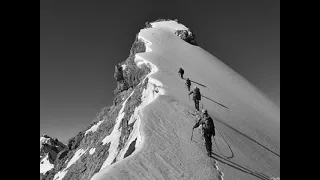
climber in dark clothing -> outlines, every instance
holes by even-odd
[[[193,130],[201,125],[202,125],[202,130],[205,141],[206,149],[209,157],[210,156],[212,155],[212,141],[211,137],[213,136],[214,138],[215,134],[215,127],[212,119],[208,114],[206,109],[204,109],[203,108],[202,113],[197,122],[193,127]]]
[[[178,75],[179,73],[181,77],[183,80],[184,71],[181,67],[178,72]]]
[[[201,99],[200,89],[196,86],[195,85],[193,92],[192,90],[189,94],[189,97],[192,93],[193,95],[193,100],[195,104],[195,108],[199,111],[199,102]]]
[[[187,87],[188,91],[190,91],[191,82],[189,78],[188,77],[185,84]]]

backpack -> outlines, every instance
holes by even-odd
[[[188,86],[192,85],[191,84],[190,80],[186,80],[186,85]]]
[[[202,117],[204,121],[203,125],[202,126],[204,132],[208,132],[213,134],[214,136],[215,134],[215,128],[212,118],[208,115],[203,115]]]
[[[195,88],[193,92],[193,99],[197,100],[201,100],[200,88],[199,90],[199,88]]]

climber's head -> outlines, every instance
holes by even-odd
[[[207,110],[206,109],[202,109],[202,113],[205,114],[207,114]]]

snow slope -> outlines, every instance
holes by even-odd
[[[153,71],[149,75],[148,88],[144,91],[141,105],[137,107],[129,122],[137,121],[128,141],[132,142],[136,137],[140,142],[135,144],[135,152],[130,156],[123,159],[123,155],[128,147],[121,151],[117,162],[111,165],[105,164],[98,173],[93,176],[91,180],[118,179],[227,179],[270,179],[274,177],[280,177],[280,109],[265,97],[261,92],[242,77],[209,53],[199,47],[191,45],[184,41],[174,34],[174,30],[184,30],[188,28],[173,21],[151,23],[152,28],[142,29],[137,36],[145,42],[147,51],[143,53],[136,54],[136,64],[150,63]],[[200,88],[202,95],[201,107],[206,108],[214,120],[217,132],[213,144],[214,155],[211,159],[206,154],[203,141],[198,130],[194,130],[193,141],[190,140],[191,133],[197,113],[194,108],[193,102],[188,99],[188,93],[184,85],[185,81],[176,74],[180,66],[185,70],[185,77],[189,77],[192,82],[192,86],[196,85]],[[221,103],[229,108],[222,107],[213,101]]]
[[[48,153],[40,162],[40,173],[44,173],[48,171],[54,167],[54,165],[50,163],[48,157]]]

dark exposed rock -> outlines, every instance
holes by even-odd
[[[123,71],[121,65],[117,65],[116,67],[115,65],[115,70],[114,77],[116,80],[117,81],[123,81],[124,80],[123,75]]]
[[[80,144],[80,143],[84,136],[84,132],[82,132],[84,131],[80,132],[74,137],[68,140],[68,148],[69,150],[73,150],[77,148]]]
[[[65,150],[60,151],[57,156],[57,159],[56,160],[60,161],[62,159],[68,154],[69,150],[67,149],[63,149]]]
[[[64,143],[59,142],[57,138],[53,138],[49,136],[44,134],[40,139],[40,162],[44,163],[43,162],[42,159],[48,156],[49,163],[54,164],[57,158],[58,153],[66,149],[66,145],[62,144]],[[44,176],[43,174],[42,177]]]
[[[148,78],[146,78],[143,84],[141,84],[136,88],[134,93],[132,95],[127,101],[127,103],[125,107],[124,108],[125,115],[124,116],[122,119],[119,129],[121,128],[121,134],[118,147],[118,150],[121,150],[124,146],[127,141],[130,134],[133,128],[134,123],[130,124],[128,124],[129,121],[131,116],[133,115],[135,108],[139,106],[141,104],[141,100],[143,89],[146,89],[148,82]]]
[[[99,171],[101,167],[109,155],[109,151],[110,143],[103,145],[102,140],[111,133],[115,125],[115,121],[118,115],[124,101],[134,91],[131,97],[128,99],[124,108],[125,115],[121,121],[121,136],[120,136],[118,149],[120,150],[124,147],[128,140],[129,136],[132,131],[134,123],[128,124],[129,121],[134,112],[135,108],[141,104],[142,91],[146,88],[148,82],[148,78],[145,79],[144,83],[139,84],[146,76],[150,71],[150,67],[143,65],[138,68],[134,61],[135,55],[137,53],[145,52],[146,48],[143,42],[137,38],[137,35],[135,41],[131,47],[129,57],[122,63],[117,66],[115,72],[114,76],[117,82],[117,87],[114,92],[115,96],[113,101],[113,105],[108,107],[102,108],[95,119],[88,128],[80,132],[74,137],[70,138],[64,149],[57,148],[58,151],[55,155],[54,168],[44,174],[40,179],[51,180],[53,179],[54,175],[60,171],[66,170],[66,173],[63,179],[91,179],[92,176]],[[78,149],[87,150],[78,160],[67,169],[66,168],[68,163]],[[101,121],[102,121],[95,132],[90,132],[85,135],[86,130],[87,130]],[[133,149],[136,139],[130,146],[126,153],[126,157],[130,155],[135,150]],[[96,149],[93,154],[88,153],[92,147]],[[123,71],[121,65],[126,65],[126,67]],[[116,158],[115,158],[112,163],[116,163]]]
[[[179,30],[175,31],[175,34],[181,38],[183,40],[189,43],[190,44],[198,46],[196,45],[198,45],[195,40],[195,36],[191,31],[183,30]]]
[[[55,173],[54,169],[50,169],[52,170],[46,172],[46,173],[42,175],[40,173],[40,180],[52,180],[53,179],[56,172]]]
[[[135,54],[143,52],[145,52],[146,48],[144,42],[138,39],[137,35],[136,38],[130,50],[130,52],[129,56],[124,63],[126,66],[125,70],[122,71],[124,81],[119,81],[119,82],[116,89],[115,89],[114,93],[116,96],[115,100],[117,99],[117,95],[123,91],[130,89],[128,88],[133,88],[140,83],[140,82],[150,71],[148,67],[144,65],[140,68],[136,65],[134,61],[135,57]]]
[[[129,146],[129,147],[124,156],[125,159],[126,157],[131,155],[135,150],[135,146],[137,138],[132,142],[131,143]]]

